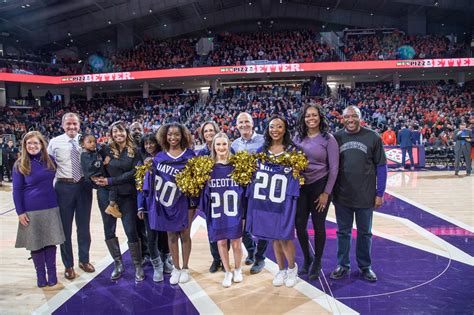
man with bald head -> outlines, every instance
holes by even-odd
[[[245,112],[243,112],[238,115],[236,120],[237,128],[241,136],[232,143],[231,147],[234,152],[245,151],[249,153],[255,153],[259,148],[263,146],[264,141],[264,137],[253,130],[254,124],[251,115]],[[248,256],[244,262],[248,265],[253,264],[250,271],[253,274],[259,273],[265,265],[265,254],[268,244],[268,240],[258,240],[257,244],[253,241],[252,236],[249,232],[244,231],[242,240],[248,252]]]

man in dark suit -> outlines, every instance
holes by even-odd
[[[459,125],[459,129],[455,130],[453,138],[455,142],[454,152],[455,154],[455,175],[459,175],[459,168],[460,164],[461,156],[464,156],[466,167],[466,172],[468,177],[472,172],[471,163],[471,158],[470,154],[471,150],[472,130],[466,128],[466,123],[462,121]]]
[[[407,151],[409,156],[410,162],[410,169],[414,171],[414,162],[412,150],[413,143],[411,130],[408,129],[408,125],[403,125],[402,129],[398,132],[397,140],[400,146],[402,153],[402,169],[406,168],[405,162],[406,156]]]

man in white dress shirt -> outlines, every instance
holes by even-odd
[[[71,280],[76,277],[74,269],[74,259],[71,239],[73,219],[75,218],[76,222],[79,260],[79,267],[86,272],[95,272],[93,265],[89,261],[89,251],[91,242],[90,229],[90,221],[92,201],[92,186],[84,181],[83,175],[80,163],[80,157],[81,149],[79,145],[80,117],[74,113],[65,113],[62,118],[62,126],[65,133],[50,140],[48,147],[48,153],[53,156],[57,164],[55,189],[57,196],[64,232],[67,240],[61,245],[61,255],[63,263],[65,267],[65,278]]]

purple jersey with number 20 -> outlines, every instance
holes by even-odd
[[[243,228],[242,223],[242,202],[244,195],[244,189],[229,177],[234,168],[232,165],[216,164],[213,169],[210,175],[211,179],[207,181],[205,186],[201,195],[199,208],[206,214],[206,219],[210,241],[215,241],[227,239],[237,239],[241,237]]]
[[[150,227],[155,230],[162,231],[181,231],[189,227],[188,219],[189,211],[189,199],[179,189],[176,184],[175,177],[177,173],[183,169],[189,159],[195,155],[192,150],[186,149],[180,156],[174,157],[163,151],[158,153],[155,157],[153,163],[153,175],[147,174],[145,179],[143,188],[145,195],[148,195],[147,202],[149,214]]]
[[[258,238],[274,240],[289,240],[294,239],[295,221],[296,207],[300,189],[298,180],[293,177],[291,167],[268,163],[259,163],[258,168],[254,175],[252,182],[247,188],[248,206],[246,225],[246,229],[253,235]]]

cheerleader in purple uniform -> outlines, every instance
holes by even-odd
[[[190,227],[195,213],[196,206],[194,201],[186,197],[177,186],[175,178],[176,174],[184,168],[188,160],[196,155],[191,148],[191,135],[187,128],[180,124],[174,123],[162,126],[158,132],[157,138],[163,150],[156,155],[153,162],[153,171],[154,175],[153,190],[155,198],[153,198],[155,205],[151,205],[149,215],[150,225],[152,229],[159,231],[167,231],[169,246],[173,262],[174,268],[171,274],[170,284],[184,283],[189,281],[189,272],[188,265],[191,249]],[[182,269],[180,265],[178,240],[181,239],[183,260]]]
[[[200,199],[200,207],[206,214],[209,237],[210,241],[217,242],[219,252],[225,271],[225,275],[222,284],[225,287],[230,287],[233,282],[242,282],[243,278],[241,269],[242,251],[241,243],[243,227],[242,223],[244,190],[242,186],[238,185],[230,176],[234,168],[229,161],[231,155],[230,148],[230,142],[228,136],[223,133],[219,133],[213,138],[211,156],[216,161],[210,175],[210,179],[206,183]],[[233,251],[235,268],[233,274],[231,271],[227,243],[230,238]]]

